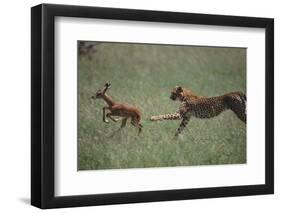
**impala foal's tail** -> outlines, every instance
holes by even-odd
[[[153,116],[149,119],[152,121],[156,121],[171,120],[180,120],[181,118],[180,114],[177,112],[175,113],[162,115],[154,116]]]

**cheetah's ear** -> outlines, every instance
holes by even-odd
[[[181,86],[177,86],[177,92],[182,92],[183,90]]]

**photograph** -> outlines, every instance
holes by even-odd
[[[192,46],[187,45],[163,44],[129,43],[77,40],[77,62],[78,92],[77,96],[78,136],[77,142],[78,150],[78,171],[93,170],[127,169],[188,166],[198,166],[234,164],[247,164],[246,120],[247,116],[246,80],[247,72],[247,48],[240,47]]]
[[[264,17],[250,12],[244,14],[212,12],[209,5],[206,10],[198,11],[176,10],[172,8],[160,10],[120,7],[48,4],[44,3],[31,7],[31,112],[31,182],[31,205],[42,209],[186,200],[272,194],[274,191],[274,18]],[[256,205],[248,202],[249,209]]]

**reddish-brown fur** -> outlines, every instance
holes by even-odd
[[[95,96],[91,97],[94,99],[102,99],[106,102],[108,106],[104,107],[103,108],[103,121],[107,123],[109,122],[106,118],[106,117],[110,118],[110,119],[115,122],[118,120],[114,118],[111,116],[116,116],[123,117],[121,126],[119,127],[121,128],[125,127],[128,118],[131,118],[131,124],[137,128],[138,128],[139,132],[140,133],[142,129],[142,125],[140,123],[141,117],[141,113],[139,109],[137,107],[124,103],[115,102],[110,96],[106,94],[107,89],[109,89],[111,85],[110,83],[106,83],[103,89],[101,89],[97,91]],[[110,111],[107,114],[106,111]]]

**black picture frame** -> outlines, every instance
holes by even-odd
[[[113,204],[147,202],[177,200],[204,198],[210,198],[266,194],[270,194],[274,193],[274,79],[274,20],[270,18],[263,18],[217,15],[171,12],[107,8],[97,7],[74,6],[46,4],[42,4],[31,8],[31,118],[31,204],[43,209],[50,208],[70,207]],[[266,35],[265,62],[266,108],[265,113],[266,117],[265,154],[265,184],[257,185],[235,186],[231,186],[207,188],[152,191],[121,193],[65,196],[57,197],[54,195],[55,183],[54,157],[55,141],[54,133],[55,129],[55,112],[54,57],[55,46],[54,41],[54,21],[57,16],[69,17],[92,18],[154,22],[209,25],[247,27],[254,28],[265,28]]]

